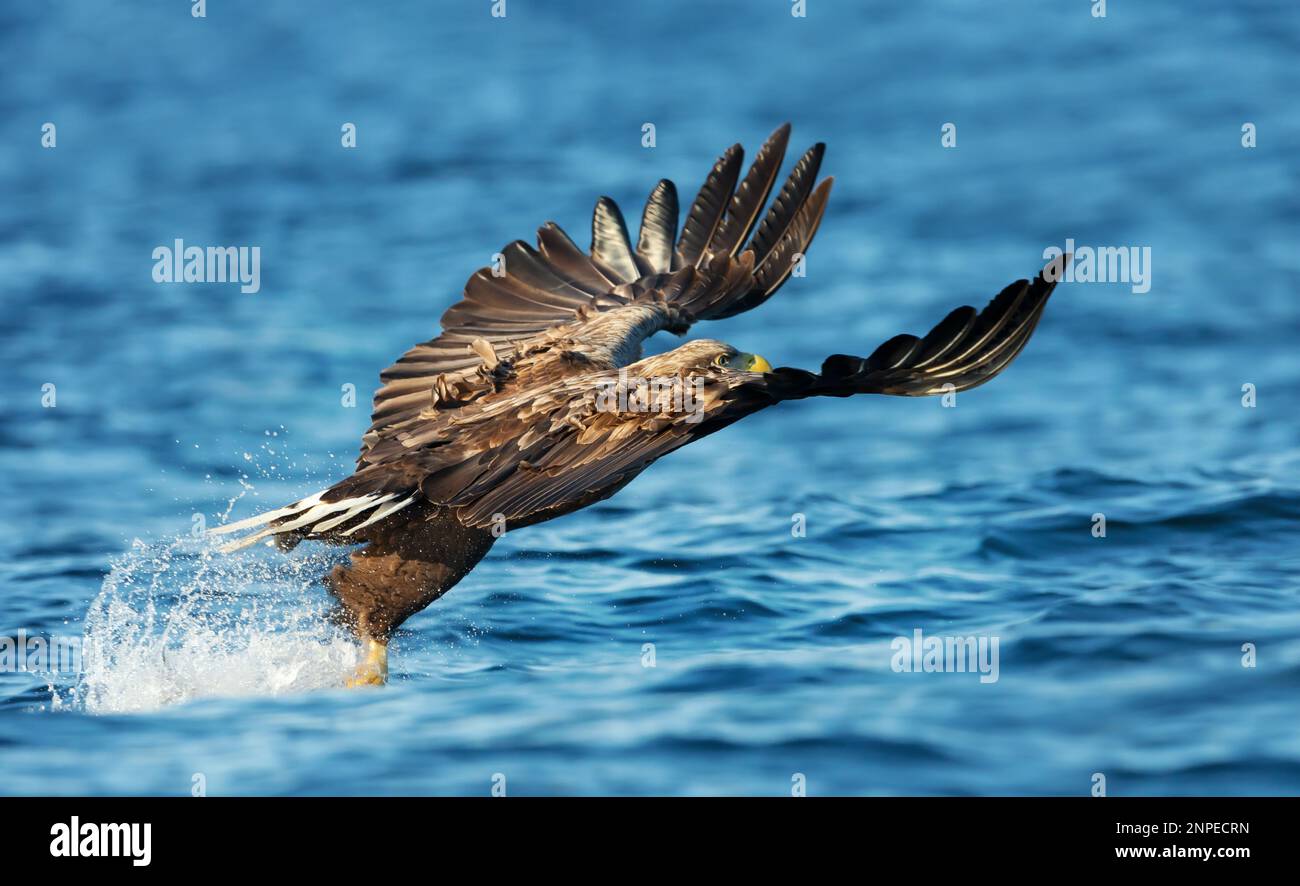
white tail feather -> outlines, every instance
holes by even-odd
[[[366,501],[361,502],[338,516],[317,524],[313,529],[318,532],[325,532],[349,520],[368,508],[372,505],[372,502]]]
[[[325,532],[373,508],[375,512],[365,521],[343,534],[349,534],[407,506],[416,498],[416,493],[394,504],[386,504],[397,497],[397,493],[356,497],[332,502],[320,502],[323,491],[291,505],[258,515],[248,519],[208,530],[214,535],[261,526],[272,521],[292,518],[221,546],[218,550],[227,553],[239,550],[267,537],[308,527],[308,533]]]
[[[412,494],[408,498],[390,505],[385,508],[379,509],[364,522],[355,527],[344,531],[343,535],[350,535],[359,529],[371,524],[407,506],[415,499],[416,495]]]
[[[231,553],[251,545],[269,533],[269,531],[264,531],[253,535],[227,543],[218,547],[218,551],[222,553]]]
[[[315,505],[323,494],[323,490],[307,498],[286,506],[270,511],[233,523],[226,524],[207,530],[211,534],[223,534],[240,531],[260,525],[283,516],[297,512],[303,508]]]

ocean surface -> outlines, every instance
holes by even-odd
[[[503,19],[487,3],[299,4],[228,1],[193,19],[187,4],[4,4],[0,27],[0,638],[41,637],[82,650],[81,673],[0,672],[0,792],[12,794],[511,794],[1076,794],[1248,794],[1300,792],[1300,348],[1299,17],[1292,2],[1114,4],[1098,19],[1089,0],[856,4],[809,0],[804,19],[787,2],[608,4],[510,1]],[[399,632],[386,689],[339,690],[357,651],[322,625],[320,575],[342,552],[316,546],[215,556],[195,532],[311,493],[349,474],[379,369],[433,330],[471,272],[551,218],[585,244],[593,200],[609,193],[631,218],[660,176],[692,195],[719,152],[735,140],[752,150],[785,119],[794,122],[791,154],[820,139],[836,187],[806,270],[760,310],[695,329],[782,364],[815,368],[829,353],[866,353],[897,332],[922,333],[957,304],[982,305],[1009,281],[1036,273],[1049,246],[1150,247],[1149,292],[1124,282],[1063,284],[1023,356],[998,379],[955,400],[870,397],[785,404],[665,458],[612,500],[562,520],[508,534],[470,577]],[[174,243],[260,247],[261,288],[154,283],[152,250]],[[996,641],[997,672],[900,672],[897,649],[916,636]],[[343,124],[356,125],[356,148],[341,147]]]

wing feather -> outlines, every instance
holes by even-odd
[[[733,193],[743,158],[743,148],[738,144],[734,144],[721,155],[710,172],[691,206],[677,246],[678,266],[697,265],[704,256],[706,248],[720,225]]]
[[[755,252],[757,263],[761,264],[780,241],[796,217],[808,196],[812,192],[825,150],[825,145],[819,142],[805,152],[796,164],[754,235],[749,248]]]
[[[791,130],[790,123],[785,123],[772,133],[757,153],[749,171],[732,198],[725,217],[707,248],[712,252],[735,256],[754,227],[772,189],[784,158]]]
[[[617,282],[637,280],[641,274],[634,257],[626,225],[617,204],[608,197],[600,197],[593,212],[591,256],[617,273],[621,279]]]
[[[671,270],[672,259],[677,227],[679,210],[676,188],[670,180],[661,179],[648,198],[643,211],[637,248],[637,252],[649,266],[652,273],[665,273]]]

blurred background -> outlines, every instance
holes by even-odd
[[[185,794],[197,780],[214,793],[487,793],[498,774],[512,793],[788,794],[801,773],[810,794],[1087,794],[1102,773],[1109,794],[1295,793],[1300,787],[1294,689],[1300,673],[1300,444],[1296,338],[1299,19],[1288,2],[1110,3],[1103,19],[1089,0],[848,4],[809,0],[801,19],[788,1],[626,4],[509,0],[504,19],[488,3],[209,3],[204,19],[179,0],[164,4],[6,4],[0,15],[0,634],[83,635],[115,651],[82,677],[0,673],[0,792]],[[956,402],[866,397],[785,405],[665,459],[613,500],[567,519],[510,534],[460,587],[409,622],[394,644],[392,685],[375,693],[334,690],[347,646],[315,627],[325,551],[257,552],[219,563],[189,538],[198,513],[208,526],[293,500],[349,474],[379,369],[434,330],[471,272],[551,218],[585,246],[595,197],[612,195],[631,221],[660,176],[692,196],[717,155],[735,140],[752,152],[783,120],[793,121],[792,155],[821,140],[836,186],[807,270],[760,310],[697,330],[784,365],[817,366],[831,352],[865,353],[898,332],[922,333],[957,304],[982,305],[1010,281],[1035,274],[1053,244],[1151,247],[1151,285],[1062,285],[1025,353],[1002,377]],[[261,289],[153,283],[154,247],[186,244],[261,247]],[[914,632],[1000,638],[1000,678],[894,672],[890,642]],[[356,124],[356,148],[341,147],[343,124]],[[42,147],[43,124],[56,124],[56,147]]]

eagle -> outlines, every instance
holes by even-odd
[[[613,496],[659,458],[770,406],[811,397],[869,394],[924,396],[967,390],[992,379],[1022,352],[1069,257],[1059,256],[1033,279],[1011,283],[980,310],[958,306],[922,337],[904,334],[890,338],[866,357],[834,354],[816,371],[770,365],[764,358],[716,340],[701,339],[643,358],[642,343],[662,330],[681,336],[699,322],[723,319],[756,308],[798,274],[826,209],[834,178],[817,179],[826,146],[817,142],[798,159],[769,206],[791,133],[787,123],[768,137],[742,178],[743,149],[734,144],[716,160],[679,226],[679,200],[672,180],[659,180],[646,200],[635,245],[618,205],[604,196],[594,206],[590,249],[585,253],[552,221],[538,229],[536,249],[517,239],[469,278],[460,301],[444,312],[439,335],[415,346],[382,373],[354,474],[328,488],[281,508],[209,530],[214,533],[247,533],[220,548],[229,552],[264,539],[286,550],[307,539],[339,545],[363,545],[322,579],[335,599],[334,613],[361,642],[363,657],[347,685],[383,684],[388,678],[388,642],[399,625],[447,592],[472,570],[504,532],[557,518]]]

